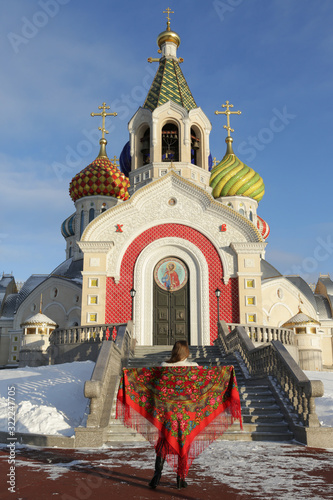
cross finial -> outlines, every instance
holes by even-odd
[[[111,159],[111,160],[114,166],[118,167],[117,160],[118,162],[119,158],[118,159],[116,155],[112,158]]]
[[[108,116],[117,116],[117,113],[107,113],[106,110],[111,108],[109,107],[111,106],[106,106],[106,104],[107,103],[103,102],[102,106],[99,106],[98,109],[103,110],[101,113],[91,113],[91,115],[92,117],[97,116],[101,116],[102,118],[102,127],[97,128],[102,131],[102,139],[106,138],[105,137],[104,134],[108,134],[109,133],[105,128],[105,117]]]
[[[167,30],[170,31],[170,18],[171,20],[170,15],[172,13],[174,13],[174,11],[173,11],[168,7],[165,12],[164,10],[163,13],[167,13]]]
[[[215,167],[217,163],[217,159],[215,156],[213,159],[213,167]]]
[[[227,117],[227,125],[224,125],[224,128],[227,129],[228,133],[228,137],[230,137],[230,132],[234,132],[234,129],[231,128],[230,123],[230,114],[236,114],[240,115],[241,113],[241,111],[230,111],[230,108],[233,108],[233,105],[228,103],[230,102],[226,100],[226,104],[222,104],[222,107],[227,109],[226,110],[226,111],[219,112],[221,111],[215,111],[215,113],[216,115],[221,114],[225,114]]]

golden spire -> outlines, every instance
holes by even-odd
[[[40,308],[39,313],[42,313],[42,295],[41,293],[40,302]]]
[[[101,107],[100,105],[97,109],[104,110],[100,112],[102,113],[91,113],[91,117],[97,116],[101,116],[102,118],[102,127],[98,127],[99,130],[102,131],[102,137],[100,140],[100,147],[101,145],[100,151],[98,157],[107,157],[106,151],[106,147],[107,141],[105,138],[104,134],[108,134],[110,132],[105,129],[105,117],[108,116],[117,116],[117,112],[111,113],[107,113],[106,110],[111,108],[109,107],[111,106],[106,106],[106,104],[104,101]]]
[[[172,11],[169,7],[166,9],[167,10],[162,12],[167,14],[167,31],[171,31],[170,24],[170,18],[171,20],[170,15],[172,13],[174,13],[174,11]]]
[[[233,105],[228,103],[230,102],[226,100],[226,104],[222,104],[222,107],[227,109],[226,110],[226,111],[219,112],[221,111],[215,111],[215,115],[224,114],[227,116],[227,125],[224,125],[224,128],[227,129],[228,133],[228,137],[231,137],[230,132],[234,132],[234,129],[231,128],[230,123],[230,114],[236,114],[240,115],[241,113],[241,111],[230,111],[230,108],[233,108]]]

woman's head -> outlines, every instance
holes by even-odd
[[[174,345],[171,353],[171,357],[169,361],[167,362],[172,363],[173,363],[184,360],[185,359],[189,356],[189,349],[188,342],[184,340],[180,341],[177,341]]]

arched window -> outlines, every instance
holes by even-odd
[[[147,128],[144,133],[141,139],[140,140],[140,144],[141,162],[137,165],[139,166],[143,166],[150,163],[150,128]]]
[[[81,210],[80,219],[80,237],[82,236],[84,229],[84,210]]]
[[[68,258],[71,258],[72,256],[72,245],[71,247],[70,245],[69,250]]]
[[[250,210],[249,215],[250,222],[251,221],[253,221],[253,214],[252,210]]]
[[[175,161],[179,161],[179,134],[177,125],[171,123],[167,123],[162,130],[162,161],[165,162]]]
[[[94,208],[90,208],[89,213],[89,223],[93,220],[95,216],[95,212]]]
[[[202,166],[201,163],[201,143],[199,135],[199,131],[192,127],[191,130],[191,163],[196,165],[198,166]]]
[[[245,214],[244,209],[242,208],[240,208],[239,211],[240,214],[244,216]]]

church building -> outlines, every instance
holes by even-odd
[[[264,259],[270,225],[260,215],[260,202],[266,190],[260,175],[237,158],[233,150],[233,127],[241,112],[223,96],[225,103],[219,112],[224,123],[226,148],[218,152],[221,161],[213,161],[210,146],[211,122],[196,102],[181,68],[182,58],[178,56],[180,37],[170,26],[171,10],[167,9],[167,27],[157,37],[160,59],[149,59],[159,65],[145,101],[128,123],[129,140],[124,146],[119,144],[119,164],[107,156],[106,119],[116,115],[105,102],[99,107],[100,113],[91,113],[101,124],[100,150],[97,158],[71,180],[69,190],[75,209],[61,225],[61,231],[66,243],[66,260],[48,275],[32,275],[18,292],[13,276],[5,275],[0,280],[0,365],[18,364],[21,345],[27,345],[26,337],[38,334],[29,332],[28,325],[37,323],[34,316],[43,315],[48,328],[44,335],[50,335],[50,326],[64,328],[79,326],[111,325],[133,321],[135,337],[139,345],[171,345],[177,340],[187,339],[190,345],[211,345],[217,336],[217,321],[222,318],[227,324],[243,324],[249,333],[290,329],[295,335],[295,346],[290,351],[303,369],[321,369],[333,365],[333,283],[328,275],[320,276],[315,291],[299,276],[283,276]],[[41,294],[44,300],[38,314]],[[257,344],[264,341],[253,337]]]

